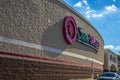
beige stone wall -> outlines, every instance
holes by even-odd
[[[109,71],[109,67],[108,62],[109,59],[108,58],[109,54],[107,53],[109,53],[108,50],[105,49],[104,52],[104,69],[105,71]]]
[[[84,56],[92,58],[101,62],[104,62],[104,52],[103,47],[104,45],[103,40],[98,32],[94,29],[92,25],[84,19],[69,7],[65,4],[58,0],[0,0],[0,36],[5,37],[12,39],[23,41],[40,45],[42,45],[57,49],[77,54],[84,55]],[[63,23],[66,16],[72,16],[74,17],[77,24],[77,26],[83,26],[83,31],[86,33],[90,34],[96,38],[97,38],[100,44],[100,46],[97,52],[91,48],[83,44],[79,43],[78,42],[73,45],[68,45],[64,38],[62,28],[63,30]],[[30,48],[12,44],[0,42],[0,46],[1,44],[2,46],[0,49],[1,52],[8,52],[25,54],[30,55],[40,56],[49,58],[53,58],[63,60],[71,61],[75,61],[83,63],[87,63],[91,64],[91,61],[79,59],[77,58],[64,55],[60,54],[57,54],[46,51],[42,51],[37,49]],[[95,63],[94,64],[101,67],[102,67],[102,65]]]
[[[105,49],[104,52],[105,56],[104,63],[105,63],[104,68],[105,71],[111,71],[111,66],[114,65],[115,67],[115,71],[119,70],[118,69],[118,68],[117,64],[118,65],[117,61],[118,63],[117,59],[117,55],[113,52],[108,49]],[[114,62],[114,61],[110,59],[110,55],[112,55],[115,59],[116,57],[116,62]]]
[[[7,80],[20,80],[27,79],[36,80],[45,78],[44,80],[56,80],[60,79],[61,80],[65,80],[79,78],[90,78],[93,71],[94,69],[94,75],[101,74],[102,70],[103,65],[96,62],[88,59],[93,59],[99,61],[103,63],[104,61],[104,51],[103,49],[104,43],[102,38],[95,28],[85,19],[71,8],[63,2],[60,0],[0,0],[0,58],[1,62],[0,69],[0,79]],[[63,34],[63,23],[66,16],[73,16],[77,24],[77,26],[83,26],[83,32],[91,35],[98,39],[100,46],[97,53],[94,49],[93,49],[85,45],[78,42],[72,45],[69,45],[65,40]],[[75,55],[81,55],[87,57],[87,59],[82,59]],[[30,64],[28,66],[29,70],[27,69],[26,64]],[[39,72],[35,72],[38,68],[40,69]],[[34,74],[34,75],[33,78],[29,77],[33,75]],[[64,69],[67,71],[60,71]],[[42,75],[44,73],[49,75]],[[26,63],[27,60],[30,63]],[[85,74],[87,75],[83,75],[83,73]],[[69,55],[72,54],[74,55]],[[47,68],[50,67],[49,69]],[[75,67],[74,69],[72,68]],[[17,70],[18,72],[15,71]],[[46,71],[49,70],[48,72]],[[54,70],[53,72],[51,71]],[[57,79],[56,77],[57,74]],[[38,79],[36,78],[39,77]]]

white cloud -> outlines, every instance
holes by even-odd
[[[103,17],[103,14],[92,14],[92,17],[96,18],[97,17]]]
[[[86,9],[89,10],[90,10],[90,9],[89,5]]]
[[[119,50],[120,50],[120,46],[118,46],[114,49]]]
[[[85,13],[87,18],[92,18],[90,17],[96,18],[100,18],[104,16],[112,13],[117,11],[117,7],[114,5],[109,5],[111,6],[106,6],[103,10],[99,11],[98,11],[92,9],[88,6],[86,6],[86,12]]]
[[[75,4],[74,7],[75,7],[83,9],[84,12],[87,18],[91,18],[92,17],[97,18],[100,17],[98,18],[103,17],[103,14],[101,13],[97,13],[95,10],[91,9],[87,1],[88,0],[82,0],[80,3],[80,1]],[[82,7],[83,7],[84,8],[82,8]]]
[[[90,9],[90,7],[88,7],[87,6],[86,11],[85,13],[87,18],[94,17],[94,18],[98,18],[99,16],[99,18],[104,16],[103,15],[102,13],[98,13],[94,10]]]
[[[87,0],[83,0],[82,2],[86,5],[88,5]]]
[[[74,5],[74,7],[81,8],[82,13],[85,14],[86,17],[89,18],[101,18],[105,16],[106,15],[108,15],[117,11],[117,7],[113,4],[108,6],[105,6],[102,10],[98,10],[98,11],[90,8],[89,4],[88,4],[87,0],[83,0],[78,2]],[[113,0],[115,1],[117,0]]]
[[[87,10],[86,10],[85,14],[88,15],[92,14],[96,12],[97,11],[89,9]]]
[[[107,6],[106,6],[102,13],[103,15],[107,15],[117,12],[117,7],[116,6],[112,4],[113,5]]]
[[[80,2],[77,2],[74,6],[74,7],[81,8],[82,6],[82,2],[78,1]]]
[[[113,0],[113,2],[116,2],[116,0]]]
[[[107,6],[105,7],[106,11],[111,12],[113,12],[117,10],[116,6],[113,4],[111,6]]]
[[[116,50],[120,50],[120,46],[116,46],[116,47],[112,45],[107,45],[103,47],[106,49],[111,49]]]
[[[107,45],[103,47],[106,49],[114,49],[114,46],[112,45]]]

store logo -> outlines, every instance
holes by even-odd
[[[98,49],[99,48],[99,44],[98,40],[89,34],[87,34],[81,31],[83,29],[79,27],[78,29],[77,40],[77,41],[85,44],[95,49]]]
[[[110,60],[114,62],[117,62],[117,60],[116,56],[110,55]]]
[[[77,32],[77,28],[76,23],[73,17],[71,16],[67,16],[65,19],[64,25],[63,29],[65,38],[68,43],[70,44],[74,44],[76,42]]]
[[[64,35],[65,39],[69,44],[73,44],[77,41],[91,47],[95,49],[96,51],[99,47],[99,43],[98,40],[89,34],[87,34],[81,31],[83,29],[79,27],[78,26],[78,30],[77,27],[76,23],[73,17],[71,16],[67,16],[65,19],[63,27]]]

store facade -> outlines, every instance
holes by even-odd
[[[87,78],[96,77],[103,72],[104,58],[104,47],[103,49],[104,44],[103,40],[101,36],[95,28],[84,18],[65,3],[63,1],[59,0],[10,0],[6,1],[2,0],[3,1],[0,1],[1,12],[0,35],[0,69],[0,79],[7,80],[7,79],[12,80],[22,80],[26,79],[33,80],[58,80],[79,79],[83,79]]]
[[[117,55],[115,53],[108,49],[104,49],[106,50],[103,52],[105,52],[104,61],[104,71],[107,72],[105,71],[109,72],[107,71],[114,72],[118,72],[118,66]]]

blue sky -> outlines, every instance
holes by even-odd
[[[120,0],[62,0],[65,2],[69,5],[74,9],[84,16],[92,25],[96,28],[103,38],[105,44],[104,48],[107,48],[111,50],[117,54],[120,54],[119,52],[120,50]]]

